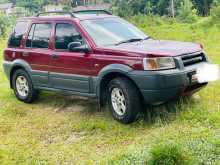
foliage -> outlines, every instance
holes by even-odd
[[[213,0],[192,0],[194,6],[197,10],[199,15],[204,16],[208,16],[210,11],[211,6],[213,2]]]
[[[111,3],[113,12],[118,15],[124,17],[128,17],[140,14],[154,15],[167,16],[172,16],[172,12],[171,1],[175,2],[174,3],[174,14],[178,17],[185,22],[193,22],[196,18],[196,13],[201,16],[207,16],[210,14],[210,10],[213,5],[215,6],[220,5],[220,0],[111,0],[97,0],[93,1],[75,0],[8,0],[19,7],[23,7],[29,11],[32,14],[43,10],[43,6],[49,4],[61,4],[65,6],[64,10],[70,10],[77,5],[84,5],[86,2],[86,5],[93,5],[96,3]],[[0,1],[5,2],[7,0],[0,0]],[[191,10],[191,15],[190,13]]]
[[[191,23],[195,22],[197,19],[196,11],[193,8],[192,2],[189,0],[184,0],[181,4],[179,11],[179,13],[178,17],[181,21]]]
[[[220,6],[213,6],[213,8],[211,10],[211,17],[213,22],[219,22],[220,24]]]
[[[213,4],[211,5],[216,6],[220,5],[220,0],[213,0]]]
[[[113,11],[119,15],[122,16],[131,16],[139,14],[150,14],[164,16],[164,15],[169,16],[171,16],[172,11],[171,10],[171,0],[135,0],[131,1],[123,0],[113,0],[112,5],[113,3]],[[210,12],[211,5],[214,4],[219,4],[219,0],[174,0],[174,12],[176,16],[180,15],[180,17],[182,17],[186,15],[191,21],[194,19],[195,13],[196,11],[199,15],[204,16],[208,16]],[[188,13],[192,10],[192,14]]]
[[[19,7],[23,7],[28,10],[32,13],[36,13],[42,10],[43,6],[49,3],[49,0],[16,0],[16,5]]]
[[[181,146],[177,144],[169,143],[167,144],[158,144],[154,146],[150,152],[151,156],[151,157],[148,163],[150,165],[188,165],[192,164],[191,159],[186,152],[184,152]]]
[[[145,1],[147,0],[136,0],[132,1],[120,0],[114,0],[113,3],[113,11],[114,11],[120,16],[128,16],[140,14],[155,14],[164,15],[168,14],[169,2],[170,1],[161,0],[157,1],[151,0]]]
[[[5,36],[7,31],[8,26],[10,25],[9,22],[9,18],[0,12],[0,37],[3,36]]]
[[[0,3],[7,3],[9,1],[7,0],[0,0]]]

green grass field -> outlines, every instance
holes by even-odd
[[[123,125],[113,120],[110,113],[107,109],[100,112],[96,104],[96,101],[83,98],[72,97],[54,93],[42,92],[38,101],[33,104],[27,104],[17,101],[13,93],[9,88],[9,84],[5,76],[1,66],[0,71],[0,165],[7,165],[20,164],[18,165],[63,164],[67,165],[74,164],[117,164],[125,165],[132,164],[160,164],[169,165],[176,164],[180,165],[185,164],[205,165],[220,164],[220,82],[211,83],[204,89],[190,98],[180,100],[175,103],[170,103],[166,105],[151,109],[151,112],[146,112],[137,122],[130,125]],[[208,26],[202,20],[195,24],[188,24],[178,23],[171,21],[164,21],[160,19],[147,19],[143,17],[137,17],[132,20],[149,35],[155,38],[166,39],[170,39],[203,43],[205,49],[214,63],[220,64],[220,27],[216,25]],[[2,64],[2,51],[6,45],[6,41],[2,39],[0,42],[1,56],[0,64]],[[178,159],[179,163],[172,162]],[[159,160],[163,160],[162,164]]]

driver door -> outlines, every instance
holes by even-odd
[[[71,23],[67,23],[57,22],[55,26],[54,39],[54,50],[51,56],[50,67],[49,79],[51,84],[52,84],[52,87],[58,89],[85,93],[89,93],[89,83],[90,77],[92,73],[91,67],[92,65],[90,53],[78,52],[70,52],[68,49],[68,45],[72,42],[79,42],[83,45],[86,44],[85,40],[83,39],[81,34],[76,30],[75,26]]]

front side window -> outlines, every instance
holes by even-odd
[[[28,23],[23,21],[19,22],[16,23],[18,24],[16,24],[14,29],[11,35],[10,36],[8,43],[8,46],[11,47],[15,47],[15,48],[20,46],[22,38],[28,27]]]
[[[72,42],[80,42],[83,46],[84,42],[81,35],[77,32],[75,28],[72,24],[64,23],[59,23],[56,25],[55,38],[55,49],[61,49],[66,50],[68,49],[68,45]]]
[[[84,28],[89,34],[96,44],[96,45],[101,46],[107,46],[114,45],[121,42],[132,39],[144,39],[148,37],[141,31],[133,25],[119,18],[107,18],[105,19],[85,20],[81,21],[81,24]]]
[[[52,29],[52,25],[48,23],[43,23],[41,24],[33,24],[29,33],[26,43],[26,47],[39,48],[48,48],[49,46],[49,42],[51,34]]]

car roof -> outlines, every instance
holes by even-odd
[[[44,16],[40,16],[28,17],[19,18],[18,21],[53,21],[57,20],[61,21],[70,20],[80,20],[78,21],[85,20],[97,19],[110,18],[116,18],[118,17],[113,15],[107,14],[90,14],[74,13],[73,18],[72,16],[67,14],[63,15]]]
[[[116,16],[104,14],[73,14],[80,20],[84,20],[93,19],[98,19],[107,18],[118,17]]]

